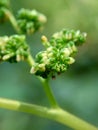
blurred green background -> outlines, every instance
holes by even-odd
[[[59,103],[63,108],[89,122],[97,126],[98,126],[98,58],[97,60],[98,54],[98,0],[41,0],[43,1],[37,0],[11,0],[11,4],[13,9],[13,13],[16,14],[17,10],[23,7],[24,8],[35,9],[45,14],[48,20],[44,30],[35,34],[32,36],[27,36],[27,40],[31,48],[33,56],[39,51],[43,48],[41,44],[41,40],[40,39],[41,35],[45,34],[48,38],[55,32],[59,31],[63,28],[66,28],[78,30],[78,29],[88,34],[86,44],[79,48],[78,53],[76,57],[76,62],[71,66],[67,72],[59,76],[54,80],[51,79],[50,83],[55,96]],[[12,99],[19,100],[31,103],[35,103],[41,105],[49,105],[48,101],[41,84],[34,76],[29,73],[30,67],[25,63],[22,62],[17,64],[4,63],[0,64],[0,97],[3,97]],[[32,115],[6,110],[0,109],[0,130],[51,130],[71,130],[71,129],[53,121],[52,121]],[[15,34],[15,32],[11,26],[9,22],[0,25],[0,36]]]

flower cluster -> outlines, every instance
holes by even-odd
[[[85,42],[86,37],[86,33],[80,33],[80,31],[68,30],[65,29],[61,31],[56,33],[51,37],[50,41],[49,42],[45,36],[42,36],[42,41],[43,45],[47,48],[45,49],[47,50],[39,52],[36,56],[35,61],[36,61],[34,65],[33,65],[31,69],[31,73],[33,73],[40,76],[44,78],[48,78],[46,77],[50,76],[54,77],[56,73],[59,74],[65,71],[66,71],[70,64],[74,63],[75,61],[74,57],[73,59],[73,54],[77,52],[77,46]]]
[[[1,23],[7,20],[7,17],[4,11],[4,9],[8,8],[9,6],[9,0],[0,0],[0,21]]]
[[[9,37],[8,36],[2,37],[0,37],[0,62],[4,61],[13,62],[17,62],[23,60],[24,60],[28,57],[29,53],[29,49],[27,43],[26,45],[25,36],[22,36],[14,35]]]
[[[41,30],[42,29],[44,24],[45,24],[47,20],[45,16],[44,15],[40,13],[35,10],[32,10],[22,9],[18,12],[17,17],[18,26],[20,27],[22,33],[25,33],[30,34],[36,32],[37,30]]]
[[[9,5],[9,0],[0,0],[0,7],[8,7]]]

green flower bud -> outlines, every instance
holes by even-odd
[[[38,20],[42,23],[46,23],[47,22],[47,18],[45,17],[46,16],[40,13],[40,16],[39,14]]]
[[[53,46],[51,46],[47,48],[47,52],[50,53],[55,49]]]
[[[69,49],[67,48],[65,48],[61,50],[61,55],[64,55],[62,56],[67,57],[71,54]]]
[[[45,47],[49,47],[50,46],[50,42],[49,44],[47,37],[43,35],[41,38],[41,40],[43,44]]]
[[[30,71],[30,73],[31,73],[35,74],[38,70],[38,64],[36,62],[32,67]]]
[[[45,69],[45,64],[39,64],[38,66],[40,71],[43,71],[44,73]]]
[[[81,33],[80,35],[80,31],[77,31],[74,36],[74,41],[77,46],[85,42],[87,34],[85,33]]]
[[[9,53],[11,54],[4,55],[2,58],[2,60],[6,61],[7,60],[14,56],[14,53]]]
[[[70,56],[68,60],[70,60],[66,63],[70,64],[73,64],[75,61],[75,59],[71,57]]]

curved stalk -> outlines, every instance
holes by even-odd
[[[3,10],[6,16],[9,20],[13,27],[16,31],[17,33],[21,33],[21,31],[17,24],[17,22],[12,12],[9,10],[5,8],[3,8]]]
[[[51,109],[49,108],[36,105],[26,103],[18,101],[11,100],[7,99],[0,98],[0,108],[3,108],[11,110],[19,111],[28,113],[37,115],[38,116],[39,116],[53,120],[63,124],[70,127],[71,128],[78,130],[98,130],[98,128],[97,128],[90,124],[78,118],[64,110],[63,110],[60,108],[51,108]]]

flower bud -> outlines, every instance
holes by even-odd
[[[45,71],[45,64],[39,64],[38,66],[40,71]]]
[[[47,17],[46,19],[45,15],[41,14],[39,14],[38,20],[43,23],[46,23],[47,21]]]
[[[63,48],[65,49],[62,49],[61,53],[64,57],[68,57],[70,54],[70,50],[67,48]]]
[[[73,64],[75,61],[75,59],[71,57],[69,57],[69,59],[67,63],[69,64]]]
[[[35,73],[37,72],[38,68],[37,64],[36,66],[32,66],[31,71],[30,69],[30,73],[36,74]]]
[[[4,55],[2,58],[4,61],[7,60],[13,56],[14,56],[14,53],[9,53],[11,54]]]
[[[43,44],[45,47],[49,47],[50,46],[50,42],[49,44],[47,37],[43,35],[41,38],[41,40]]]

